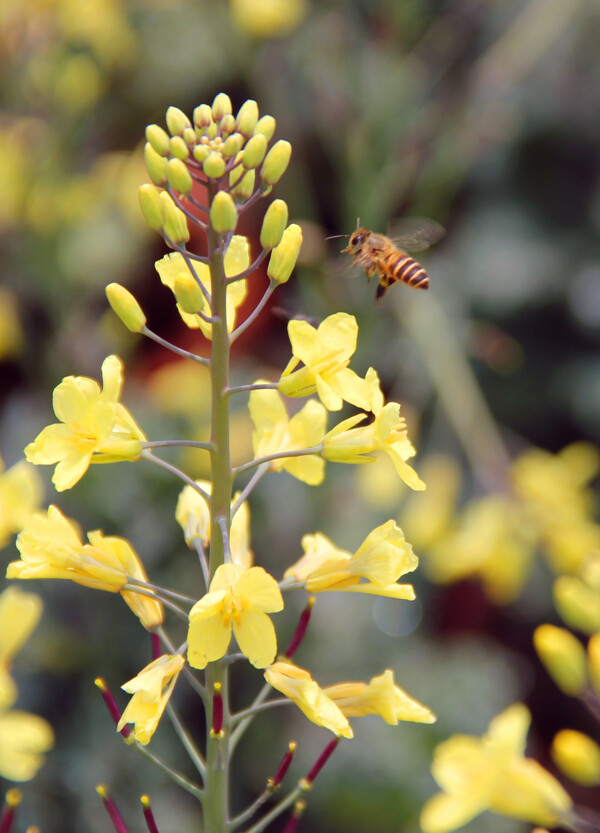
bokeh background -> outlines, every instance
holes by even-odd
[[[0,8],[0,230],[2,241],[0,304],[0,450],[7,468],[22,458],[22,448],[52,419],[50,390],[68,373],[98,377],[103,357],[117,351],[126,361],[125,401],[150,437],[206,437],[206,379],[199,368],[180,365],[157,346],[128,334],[106,305],[104,286],[118,280],[136,294],[154,330],[183,346],[204,350],[202,336],[185,329],[152,265],[165,248],[142,224],[136,187],[146,180],[142,157],[144,126],[163,119],[169,104],[188,111],[225,90],[237,108],[249,97],[277,119],[277,137],[293,142],[293,162],[276,190],[304,231],[305,244],[295,276],[235,347],[235,378],[241,383],[266,375],[275,379],[289,357],[285,322],[291,314],[318,320],[341,309],[358,317],[360,332],[356,371],[377,367],[389,398],[401,402],[418,452],[415,465],[429,484],[428,503],[418,503],[380,463],[356,469],[329,464],[326,484],[314,490],[283,474],[268,476],[252,498],[252,533],[256,559],[277,573],[299,556],[301,534],[319,530],[353,550],[373,527],[393,516],[411,534],[424,566],[415,579],[419,600],[412,603],[321,597],[298,659],[322,683],[368,677],[392,666],[398,683],[437,712],[437,725],[388,727],[373,717],[355,723],[357,741],[341,745],[311,793],[301,829],[320,833],[416,833],[420,806],[436,790],[428,766],[434,744],[455,732],[482,733],[491,717],[515,700],[524,700],[534,713],[529,752],[555,772],[547,752],[554,732],[565,726],[595,733],[583,706],[559,692],[532,651],[532,633],[539,622],[559,622],[551,601],[554,570],[533,543],[520,579],[504,598],[475,576],[456,581],[443,570],[470,545],[477,551],[501,540],[495,557],[503,563],[501,516],[471,523],[463,539],[465,507],[488,495],[506,496],[511,460],[532,446],[556,453],[574,441],[598,442],[600,431],[600,112],[599,11],[594,0],[131,0],[4,0]],[[93,787],[106,782],[133,831],[143,829],[138,797],[150,792],[160,831],[200,831],[195,805],[120,743],[92,681],[102,674],[115,691],[149,660],[149,643],[118,598],[58,582],[27,585],[45,597],[45,617],[17,662],[21,707],[45,715],[56,729],[57,743],[40,775],[26,787],[20,829],[36,822],[45,833],[101,833],[112,829]],[[130,538],[156,580],[174,588],[189,582],[190,558],[173,515],[180,484],[143,464],[92,467],[76,488],[57,497],[44,470],[45,496],[84,527]],[[429,294],[395,286],[377,308],[367,282],[324,237],[351,232],[357,221],[382,232],[404,215],[430,217],[446,226],[447,236],[422,258],[432,280]],[[234,789],[239,809],[261,789],[291,738],[301,741],[291,778],[305,775],[328,737],[291,708],[259,717],[240,748]],[[487,815],[465,828],[471,833],[518,833],[529,826]],[[249,456],[251,430],[241,400],[235,416],[234,446],[238,461]],[[156,735],[156,748],[184,770],[188,764],[165,726]],[[598,543],[594,491],[583,490],[592,543]],[[257,243],[263,206],[244,218],[243,230]],[[301,598],[279,624],[282,645],[292,633]],[[180,695],[178,703],[192,726],[202,725],[196,704]],[[179,459],[195,477],[207,474],[202,454]],[[597,791],[568,786],[578,802],[597,807]],[[239,676],[240,702],[259,685],[251,674]],[[594,452],[586,448],[584,468],[593,484]],[[12,537],[2,555],[4,565],[17,556]],[[267,283],[259,274],[251,293],[256,301]],[[447,550],[434,549],[436,529]]]

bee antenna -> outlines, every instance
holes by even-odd
[[[357,230],[360,226],[360,218],[357,218]]]
[[[340,238],[349,238],[350,236],[351,235],[347,235],[339,234],[341,235],[336,235],[330,236],[324,239],[328,240]]]

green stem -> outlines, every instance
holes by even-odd
[[[231,521],[230,510],[233,479],[230,458],[229,376],[230,348],[227,327],[227,310],[226,279],[224,270],[222,237],[209,225],[208,234],[208,252],[211,276],[211,311],[213,320],[211,338],[211,440],[213,447],[211,454],[212,485],[211,502],[211,530],[209,564],[209,580],[213,578],[215,572],[224,562],[225,545],[223,531],[228,535]],[[228,667],[226,663],[210,662],[206,670],[206,688],[211,700],[206,711],[207,737],[204,819],[204,833],[224,833],[227,824],[229,800],[228,793],[230,717],[228,695]],[[223,737],[211,737],[213,714],[212,693],[217,683],[221,685],[221,695],[223,699]],[[211,205],[217,190],[215,183],[208,182],[208,204]]]
[[[142,334],[174,353],[182,357],[190,359],[204,366],[209,366],[209,361],[205,358],[178,347],[167,341],[152,331],[146,326],[144,326],[141,331]]]
[[[245,833],[260,833],[275,819],[279,816],[301,796],[305,793],[305,789],[299,785],[293,790],[256,824],[246,830]]]
[[[235,476],[249,469],[257,467],[274,460],[313,455],[319,455],[322,451],[322,446],[317,446],[306,449],[289,450],[275,453],[262,457],[236,467],[233,471]]]

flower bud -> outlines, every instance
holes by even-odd
[[[144,150],[144,159],[148,173],[152,181],[157,185],[162,185],[166,182],[167,176],[167,160],[157,152],[149,142],[146,142]]]
[[[600,783],[600,748],[596,742],[588,736],[575,730],[565,729],[558,732],[554,738],[551,751],[552,758],[559,769],[574,782],[583,786],[593,786]]]
[[[167,170],[168,181],[171,187],[178,193],[186,195],[191,193],[193,181],[190,173],[184,162],[178,158],[173,158],[168,161]]]
[[[178,136],[175,136],[170,139],[170,151],[173,156],[184,161],[189,157],[189,147],[182,137]]]
[[[176,276],[174,282],[173,289],[177,302],[183,311],[190,314],[196,314],[204,308],[205,300],[202,292],[197,282],[191,273],[181,273]]]
[[[131,332],[136,333],[141,332],[146,323],[146,317],[135,297],[125,288],[117,283],[112,283],[107,286],[105,290],[109,303],[113,310],[120,319]]]
[[[598,592],[586,584],[578,576],[562,575],[555,581],[553,589],[554,604],[561,618],[570,628],[590,634],[600,630],[600,596]]]
[[[291,155],[291,144],[284,140],[278,140],[269,151],[266,156],[261,169],[260,175],[263,181],[269,185],[273,185],[278,182],[285,171],[289,163]]]
[[[221,121],[220,127],[221,129],[221,135],[225,138],[234,132],[236,123],[235,117],[231,114],[226,114]]]
[[[591,681],[594,688],[600,696],[600,633],[597,633],[592,636],[588,642],[588,668]]]
[[[214,99],[212,107],[212,115],[215,122],[220,122],[226,114],[232,114],[232,107],[230,97],[223,93],[219,93]]]
[[[208,155],[203,164],[203,170],[206,176],[212,179],[217,179],[224,174],[226,165],[225,161],[220,153],[213,151]]]
[[[186,217],[179,207],[175,204],[170,195],[163,191],[159,195],[164,210],[165,220],[163,225],[163,229],[166,235],[175,243],[186,242],[189,238],[189,230]]]
[[[232,189],[231,193],[236,199],[247,200],[253,194],[255,183],[255,170],[250,170],[246,172]]]
[[[218,191],[213,199],[210,209],[210,222],[215,231],[221,234],[234,231],[237,223],[237,210],[233,199],[230,194],[224,191]]]
[[[269,142],[275,132],[276,124],[275,119],[269,115],[265,115],[259,119],[253,131],[253,135],[260,134],[264,135]]]
[[[272,249],[280,243],[288,220],[288,208],[286,202],[280,199],[275,199],[269,206],[265,214],[261,230],[260,240],[261,246],[265,249]]]
[[[189,127],[184,129],[183,135],[183,139],[188,146],[193,146],[197,143],[197,139],[196,132],[193,127]]]
[[[247,137],[251,136],[259,116],[258,104],[253,100],[247,100],[242,106],[237,114],[236,123],[237,130]]]
[[[191,126],[189,119],[183,111],[176,107],[171,106],[167,109],[166,116],[166,121],[167,127],[172,136],[178,135],[181,136],[186,128]]]
[[[296,224],[292,224],[287,227],[283,233],[281,241],[271,252],[267,273],[270,279],[278,283],[285,283],[291,275],[296,263],[302,242],[302,229]]]
[[[538,627],[534,634],[534,645],[540,659],[558,686],[564,693],[574,696],[581,694],[587,682],[587,662],[585,650],[577,638],[570,632],[565,629],[546,624]]]
[[[212,115],[212,111],[209,105],[203,104],[195,108],[193,114],[195,126],[201,129],[207,129],[213,120]]]
[[[151,124],[146,127],[145,135],[147,140],[158,154],[162,156],[167,156],[170,150],[169,141],[169,136],[163,128],[155,124]]]
[[[253,169],[258,167],[264,160],[267,148],[267,140],[265,136],[259,133],[251,137],[246,144],[243,152],[242,163],[246,169]]]
[[[193,150],[193,155],[195,159],[198,163],[203,164],[208,157],[211,152],[207,145],[203,144],[196,144]]]
[[[152,230],[157,231],[161,229],[165,220],[164,211],[160,198],[158,189],[154,185],[148,184],[144,184],[138,188],[138,195],[139,203],[142,213],[147,224]]]
[[[244,138],[241,133],[234,132],[225,140],[222,151],[224,156],[229,159],[239,153],[244,143]]]

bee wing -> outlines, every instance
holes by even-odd
[[[446,230],[438,223],[431,219],[416,217],[407,217],[392,223],[390,236],[393,242],[399,249],[416,252],[425,250],[444,236]]]

